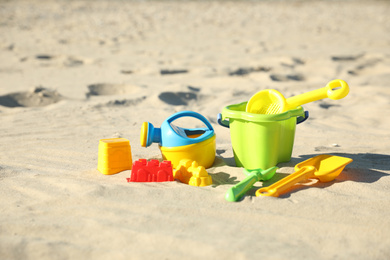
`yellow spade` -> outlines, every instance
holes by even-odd
[[[333,180],[342,172],[346,165],[352,162],[353,160],[349,158],[339,156],[325,155],[319,155],[314,157],[300,163],[295,166],[295,172],[273,184],[267,187],[261,188],[256,191],[256,196],[272,196],[277,197],[294,186],[295,184],[310,178],[318,178],[322,182],[329,182]]]
[[[279,92],[272,89],[268,89],[260,91],[255,94],[251,98],[248,102],[246,108],[246,112],[258,114],[275,114],[284,112],[297,107],[304,104],[326,98],[336,100],[344,98],[349,92],[349,88],[348,84],[344,80],[336,79],[329,82],[326,87],[315,90],[302,94],[285,99],[283,95]]]

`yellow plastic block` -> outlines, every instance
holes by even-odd
[[[182,159],[179,164],[173,172],[173,174],[174,178],[184,183],[188,184],[192,186],[199,186],[199,187],[211,185],[212,183],[212,179],[203,166],[199,166],[197,162],[189,159]]]
[[[99,142],[98,167],[98,170],[102,173],[108,175],[114,174],[126,170],[131,170],[132,166],[132,160],[131,149],[129,140],[122,138],[112,138],[110,139],[101,139]]]

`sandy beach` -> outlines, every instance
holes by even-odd
[[[390,15],[390,1],[109,1],[15,0],[0,2],[0,259],[319,259],[389,259],[390,255]],[[289,97],[323,87],[332,79],[344,79],[349,85],[351,92],[342,100],[323,99],[303,105],[310,118],[297,126],[291,161],[277,164],[279,168],[271,180],[256,183],[239,202],[227,202],[224,197],[227,190],[245,178],[243,168],[236,167],[229,129],[218,125],[217,116],[226,106],[247,101],[257,92],[264,89],[275,89]],[[206,170],[214,181],[212,186],[196,187],[178,182],[126,182],[131,174],[130,169],[110,176],[97,171],[99,139],[122,137],[130,141],[133,162],[141,158],[163,160],[157,143],[146,148],[140,146],[140,132],[143,121],[158,127],[172,114],[185,110],[199,112],[211,123],[216,135],[216,157],[213,166]],[[353,159],[336,179],[325,183],[312,178],[279,197],[254,196],[257,189],[268,186],[293,173],[296,164],[320,154],[336,155]]]

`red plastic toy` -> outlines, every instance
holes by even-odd
[[[132,166],[131,178],[127,178],[127,182],[158,182],[173,181],[173,171],[171,161],[164,161],[160,163],[158,160],[154,159],[148,161],[145,159],[140,159],[134,162]]]

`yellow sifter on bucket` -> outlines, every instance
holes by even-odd
[[[246,112],[258,114],[275,114],[284,112],[297,107],[304,104],[326,98],[336,100],[344,98],[349,92],[349,86],[345,81],[338,79],[329,82],[326,87],[315,90],[299,95],[285,99],[283,95],[276,90],[272,89],[268,89],[260,91],[251,97],[247,104],[246,108]]]

